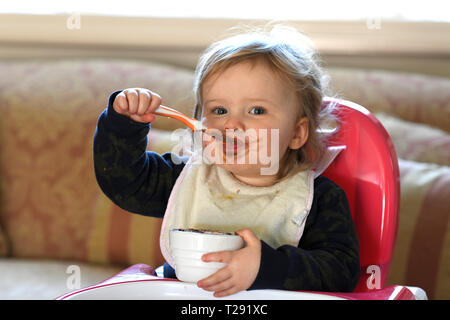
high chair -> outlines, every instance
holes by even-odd
[[[363,297],[386,298],[379,295],[380,289],[385,287],[395,247],[395,243],[398,226],[398,218],[400,202],[400,179],[398,161],[393,144],[388,134],[376,117],[363,107],[350,101],[328,98],[324,103],[337,103],[339,128],[328,146],[340,146],[345,148],[322,174],[331,179],[345,190],[360,244],[360,257],[361,275],[360,280],[354,292],[369,293]],[[395,290],[401,290],[405,298],[414,293],[422,298],[427,297],[421,288],[403,287],[397,286]]]
[[[336,151],[331,163],[322,174],[331,179],[345,190],[360,243],[360,255],[361,275],[359,283],[353,293],[341,293],[269,290],[242,291],[228,298],[230,299],[338,299],[401,300],[427,299],[425,292],[421,288],[396,285],[385,287],[395,246],[400,198],[400,188],[398,160],[391,139],[382,125],[366,108],[352,102],[328,97],[323,103],[335,103],[337,108],[338,131],[329,143],[329,150]],[[122,299],[126,298],[137,299],[141,297],[145,299],[214,299],[211,293],[198,288],[193,284],[182,283],[177,280],[158,277],[154,269],[146,264],[138,264],[97,285],[69,293],[57,299]]]

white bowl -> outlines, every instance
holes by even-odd
[[[187,230],[174,229],[170,231],[170,246],[173,250],[175,248],[179,249],[212,252],[228,250],[235,250],[243,247],[243,241],[241,237],[237,235],[214,232],[210,232],[204,231],[202,232]]]
[[[239,249],[243,247],[244,243],[241,236],[214,232],[201,232],[186,230],[175,229],[170,231],[170,241],[171,255],[175,265],[175,272],[178,279],[187,282],[196,282],[209,276],[225,266],[225,263],[211,262],[205,262],[200,259],[206,253]]]

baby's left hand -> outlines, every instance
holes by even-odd
[[[255,280],[259,270],[261,257],[261,242],[249,228],[235,232],[241,236],[246,244],[244,248],[233,251],[225,251],[209,253],[202,256],[202,260],[206,262],[219,262],[226,263],[226,266],[210,276],[197,282],[197,285],[207,291],[214,291],[214,297],[222,297],[236,293],[249,288]]]

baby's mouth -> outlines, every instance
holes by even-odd
[[[242,132],[238,131],[233,132],[223,131],[215,129],[208,129],[205,133],[211,137],[216,144],[221,145],[224,154],[230,155],[245,154],[248,148],[252,148],[252,146],[256,146],[258,139],[250,135],[246,135],[246,132]]]
[[[223,151],[227,154],[232,154],[236,155],[240,152],[244,152],[245,150],[246,145],[245,141],[240,139],[236,137],[231,137],[225,136],[222,143],[223,145]]]

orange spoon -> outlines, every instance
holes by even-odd
[[[206,130],[206,129],[199,120],[189,117],[176,110],[166,106],[160,105],[154,112],[154,114],[171,118],[175,119],[182,122],[183,123],[189,127],[192,131],[201,130]]]

